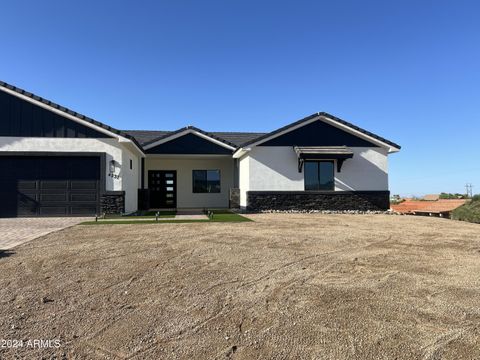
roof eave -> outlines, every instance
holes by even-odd
[[[2,81],[0,81],[0,90],[36,105],[58,114],[69,119],[80,123],[116,138],[121,142],[131,142],[138,151],[144,155],[142,147],[134,137],[129,135],[89,117],[84,115],[34,94]]]

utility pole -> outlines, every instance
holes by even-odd
[[[473,185],[471,183],[467,183],[465,186],[466,190],[466,194],[469,198],[473,197]]]

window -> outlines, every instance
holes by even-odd
[[[334,161],[305,161],[304,166],[305,190],[334,190]]]
[[[133,168],[133,161],[134,160],[130,159],[130,170],[134,169]]]
[[[220,193],[220,170],[193,170],[192,175],[193,173],[193,193]]]

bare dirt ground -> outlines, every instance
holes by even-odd
[[[480,359],[480,226],[440,219],[378,215],[273,215],[253,215],[253,223],[220,223],[78,226],[57,232],[14,249],[13,253],[0,255],[0,339],[61,339],[60,348],[40,349],[27,348],[0,349],[0,358],[151,359],[288,359]]]

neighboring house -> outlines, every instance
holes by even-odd
[[[0,216],[71,216],[165,208],[240,208],[252,211],[317,209],[324,210],[383,210],[389,208],[388,173],[388,155],[400,150],[401,146],[326,113],[317,113],[269,133],[207,132],[191,126],[175,131],[118,130],[6,83],[0,81]]]
[[[440,195],[438,194],[428,194],[423,197],[424,202],[425,201],[436,201],[440,199]]]
[[[410,199],[398,204],[392,204],[391,209],[395,212],[402,214],[412,215],[433,216],[441,217],[450,218],[452,212],[456,209],[464,205],[468,200],[462,199],[450,199],[428,200],[412,200]]]

